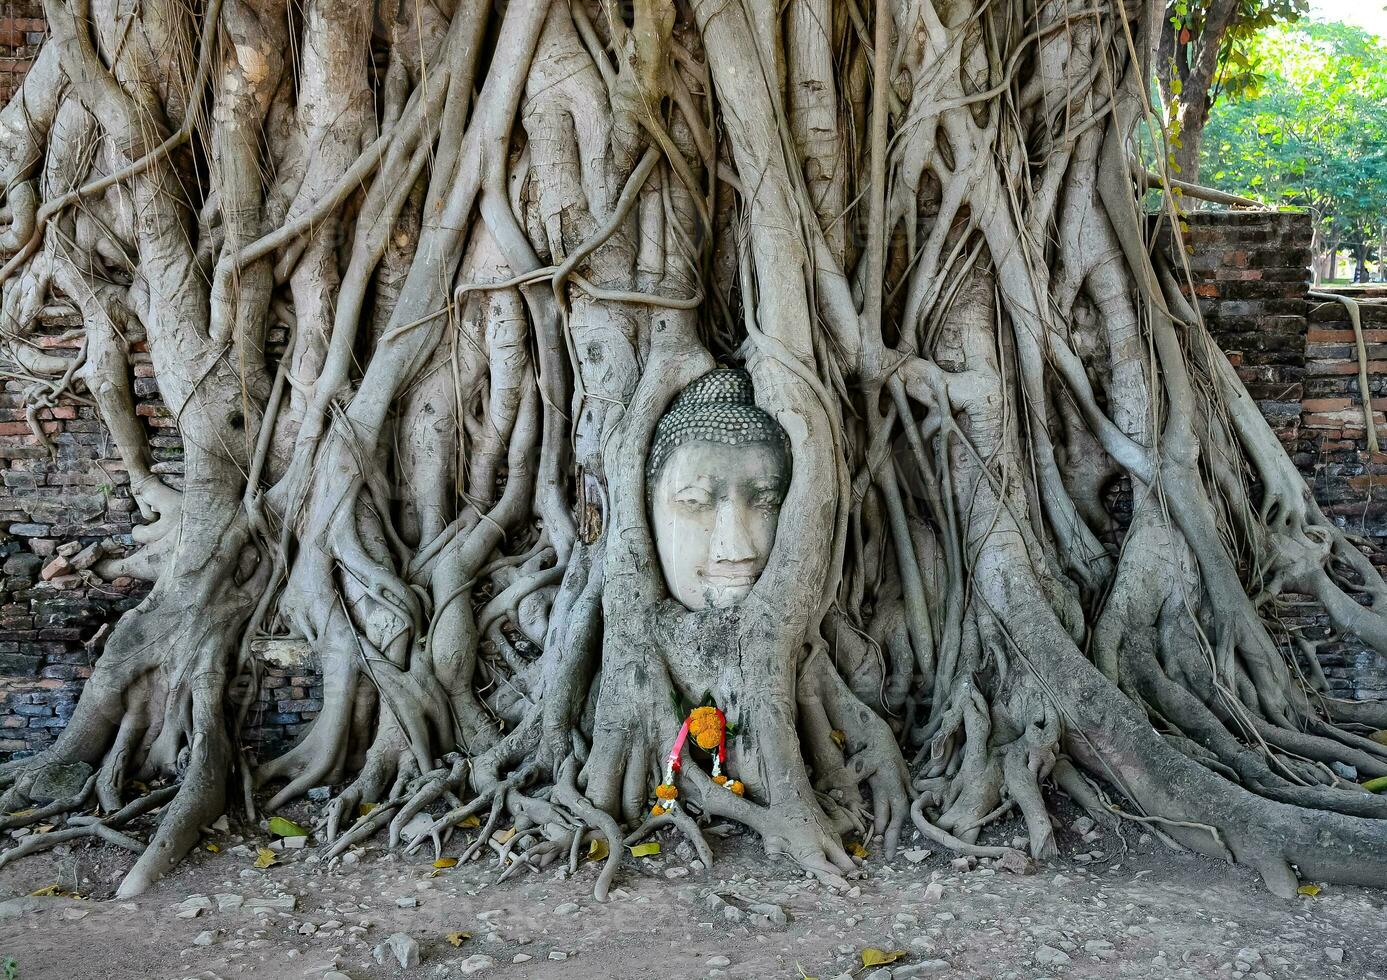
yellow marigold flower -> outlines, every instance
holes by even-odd
[[[739,780],[733,780],[726,784],[726,788],[738,796],[743,796],[745,791],[745,785]]]
[[[712,750],[720,743],[723,734],[722,727],[716,708],[709,706],[703,706],[694,709],[689,718],[689,729],[698,745],[705,750]]]
[[[713,781],[720,786],[728,784],[729,779],[728,775],[720,774],[713,777]]]
[[[667,783],[663,783],[657,786],[656,793],[657,797],[661,800],[667,801],[676,799],[678,795],[678,791],[676,787]]]
[[[663,806],[656,804],[651,809],[651,814],[656,817],[663,815],[667,812]]]

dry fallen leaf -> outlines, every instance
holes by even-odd
[[[459,947],[467,940],[471,938],[471,934],[467,932],[453,932],[446,935],[446,941],[454,947]]]
[[[503,845],[512,839],[516,833],[514,826],[495,833],[492,838],[497,843]]]
[[[364,817],[368,815],[377,807],[377,803],[363,803],[359,805],[359,816]]]
[[[846,743],[846,734],[844,731],[834,729],[830,734],[832,739],[840,749],[844,747]]]
[[[275,853],[268,848],[261,847],[257,849],[257,856],[253,866],[258,869],[264,869],[276,864],[277,860]]]
[[[868,947],[861,950],[860,955],[864,968],[889,964],[898,961],[906,955],[905,950],[897,950],[887,951],[872,947]]]
[[[868,852],[864,846],[858,842],[853,842],[848,845],[847,850],[852,856],[863,859],[868,858]]]
[[[1300,886],[1297,890],[1297,894],[1309,897],[1314,897],[1321,893],[1321,888],[1314,884],[1306,884]]]
[[[465,828],[477,828],[481,826],[480,819],[475,815],[471,815],[461,820],[458,826]]]
[[[212,853],[219,853],[221,849],[218,844],[212,843],[206,844],[206,850]]]
[[[602,860],[610,854],[608,845],[604,839],[596,838],[590,842],[588,853],[589,860]]]
[[[433,863],[434,869],[446,869],[455,867],[458,863],[457,858],[445,858],[436,859]]]
[[[641,844],[630,847],[630,850],[633,857],[648,857],[657,855],[661,853],[661,848],[659,842],[648,842],[650,843]]]

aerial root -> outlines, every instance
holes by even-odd
[[[969,843],[934,825],[924,816],[923,809],[930,798],[926,795],[921,795],[911,805],[910,813],[912,821],[922,834],[939,844],[957,853],[980,858],[1002,858],[1012,854],[1024,859],[1024,855],[1014,848],[1003,846],[991,846]]]
[[[82,789],[73,796],[53,801],[41,807],[31,808],[17,812],[6,812],[8,800],[0,801],[0,812],[5,812],[0,818],[0,830],[8,830],[33,825],[62,814],[83,809],[91,796],[96,784],[97,777],[94,773],[86,781]]]
[[[168,802],[177,794],[179,787],[174,785],[155,790],[133,801],[118,811],[105,817],[89,815],[74,815],[68,818],[66,827],[46,833],[29,835],[14,847],[0,854],[0,868],[17,859],[47,850],[60,844],[86,837],[95,837],[137,854],[144,853],[146,844],[118,831],[119,828]],[[84,803],[94,785],[94,775],[88,781],[80,797]]]
[[[651,815],[634,831],[626,836],[623,842],[625,846],[632,846],[655,831],[667,826],[673,826],[685,836],[694,848],[705,870],[712,869],[713,857],[705,836],[699,828],[693,817],[681,807],[676,807],[662,815]]]

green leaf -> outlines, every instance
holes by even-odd
[[[308,836],[309,831],[296,823],[284,817],[276,816],[269,820],[269,830],[271,834],[280,837],[301,837]]]
[[[1380,776],[1368,780],[1362,783],[1363,788],[1373,793],[1380,793],[1387,792],[1387,776]]]
[[[644,844],[634,845],[629,848],[633,857],[649,857],[661,854],[661,845],[657,842],[649,842]]]

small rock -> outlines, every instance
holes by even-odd
[[[1064,951],[1048,945],[1042,945],[1036,952],[1035,957],[1036,961],[1044,965],[1062,965],[1070,962],[1070,957]]]
[[[214,896],[217,906],[218,912],[226,912],[238,910],[243,906],[244,898],[237,894],[223,893]]]
[[[104,556],[104,546],[99,542],[95,542],[75,554],[69,558],[70,567],[74,570],[79,571],[85,570],[90,568]]]
[[[892,972],[893,980],[902,980],[902,978],[916,978],[950,971],[950,962],[944,959],[931,959],[915,964],[910,964],[895,968]]]
[[[401,908],[416,908],[419,904],[418,899],[414,896],[405,896],[396,899],[396,905]]]
[[[921,863],[930,857],[933,852],[929,849],[919,848],[903,850],[902,855],[906,861],[912,864],[917,864]]]
[[[957,872],[965,873],[971,870],[973,863],[969,857],[965,856],[961,856],[951,860],[950,865],[951,869]]]
[[[93,771],[91,766],[84,762],[51,763],[40,768],[36,771],[26,794],[33,803],[42,804],[71,798],[79,794],[82,790]]]
[[[497,963],[492,957],[484,954],[475,954],[456,964],[458,972],[462,975],[472,975],[494,967]]]
[[[579,904],[572,902],[567,902],[555,907],[554,914],[559,915],[567,915],[575,913],[579,910]]]
[[[73,569],[68,559],[59,554],[41,570],[40,577],[43,581],[51,581],[56,578],[72,574]]]
[[[1007,850],[1002,856],[996,859],[994,866],[999,870],[1018,875],[1030,875],[1035,873],[1037,869],[1035,861],[1022,851],[1018,850]]]
[[[926,886],[921,896],[925,902],[931,903],[938,902],[942,897],[944,890],[942,885],[938,882],[932,882]]]
[[[296,897],[289,895],[259,898],[251,898],[243,900],[243,907],[252,911],[278,911],[293,912],[296,907]]]
[[[283,847],[288,850],[301,849],[306,848],[308,840],[307,836],[297,836],[291,837],[283,838]]]
[[[90,910],[86,909],[70,908],[65,908],[62,913],[62,918],[66,920],[79,920],[85,917],[89,914]]]
[[[1338,964],[1343,962],[1344,954],[1344,949],[1337,947],[1329,947],[1324,950],[1324,955],[1330,962]]]
[[[512,959],[512,964],[518,964],[530,961],[533,957],[525,953],[517,953]]]
[[[224,833],[229,831],[229,822],[227,816],[224,814],[220,816],[210,825],[212,830],[219,832]]]
[[[384,965],[392,955],[398,962],[402,968],[409,969],[419,965],[420,955],[418,943],[406,933],[397,932],[387,937],[385,941],[374,948],[373,956],[377,963]]]
[[[730,958],[722,955],[718,955],[709,958],[705,961],[705,965],[711,968],[719,969],[728,967],[732,964]]]
[[[548,959],[554,961],[564,961],[568,959],[568,954],[567,952],[555,950],[548,953]]]
[[[306,795],[309,800],[315,802],[327,802],[331,797],[331,786],[320,786],[309,789]]]
[[[412,842],[426,834],[435,821],[427,812],[418,812],[401,828],[401,836],[407,841]]]
[[[214,944],[217,936],[217,932],[210,930],[204,930],[197,935],[193,940],[193,944],[197,946],[210,946]]]
[[[348,975],[339,971],[334,970],[323,974],[321,980],[352,980],[352,978]]]

